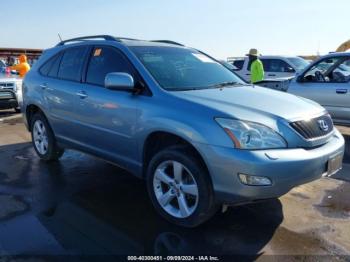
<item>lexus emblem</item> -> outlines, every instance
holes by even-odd
[[[319,120],[317,121],[319,126],[320,130],[327,132],[329,128],[329,127],[325,120]]]

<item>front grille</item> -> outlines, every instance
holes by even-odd
[[[0,91],[0,100],[5,100],[14,99],[15,97],[13,93],[8,91]]]
[[[331,117],[328,115],[324,115],[319,117],[308,120],[303,120],[294,122],[290,124],[298,133],[306,139],[314,139],[322,137],[327,135],[333,131],[333,123]]]
[[[0,82],[0,89],[14,89],[15,84],[13,83],[6,83],[2,82],[1,84]]]

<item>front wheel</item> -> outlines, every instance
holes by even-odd
[[[57,160],[63,155],[64,151],[57,146],[55,137],[47,120],[43,114],[38,113],[33,116],[31,123],[31,127],[32,143],[37,154],[42,160],[49,161]]]
[[[154,156],[149,164],[147,172],[147,185],[149,194],[152,202],[155,208],[160,214],[169,221],[175,224],[186,227],[194,227],[204,222],[212,216],[216,211],[218,207],[214,201],[214,194],[208,172],[201,162],[197,160],[193,153],[185,147],[172,147],[161,151]]]

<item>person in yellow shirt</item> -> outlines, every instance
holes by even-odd
[[[27,58],[26,55],[22,54],[18,57],[20,63],[16,65],[8,67],[11,69],[9,70],[14,70],[18,71],[19,75],[23,78],[28,71],[30,70],[30,66],[27,62]]]
[[[251,48],[248,55],[249,56],[249,60],[251,75],[251,83],[253,84],[264,79],[264,68],[262,63],[261,60],[258,59],[259,54],[257,49]]]

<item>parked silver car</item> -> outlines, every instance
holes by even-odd
[[[299,74],[296,78],[292,79],[287,90],[287,92],[313,100],[325,107],[332,116],[334,121],[341,124],[350,124],[350,53],[333,53],[322,57],[310,65]]]
[[[350,125],[350,53],[333,53],[322,57],[308,66],[294,77],[292,77],[281,79],[267,79],[256,83],[257,85],[281,91],[284,91],[302,97],[310,99],[324,106],[331,115],[335,123],[346,125]]]
[[[279,197],[298,185],[314,180],[324,175],[332,175],[340,169],[344,152],[344,139],[334,126],[330,117],[324,108],[313,102],[288,94],[246,84],[226,67],[199,51],[170,41],[145,41],[105,36],[95,36],[67,40],[46,51],[25,77],[23,87],[24,104],[23,108],[24,120],[31,134],[34,148],[41,159],[48,161],[60,159],[65,148],[72,148],[92,154],[123,167],[135,175],[146,180],[150,198],[156,210],[172,223],[189,227],[198,225],[208,219],[224,204],[240,204],[259,200]]]

